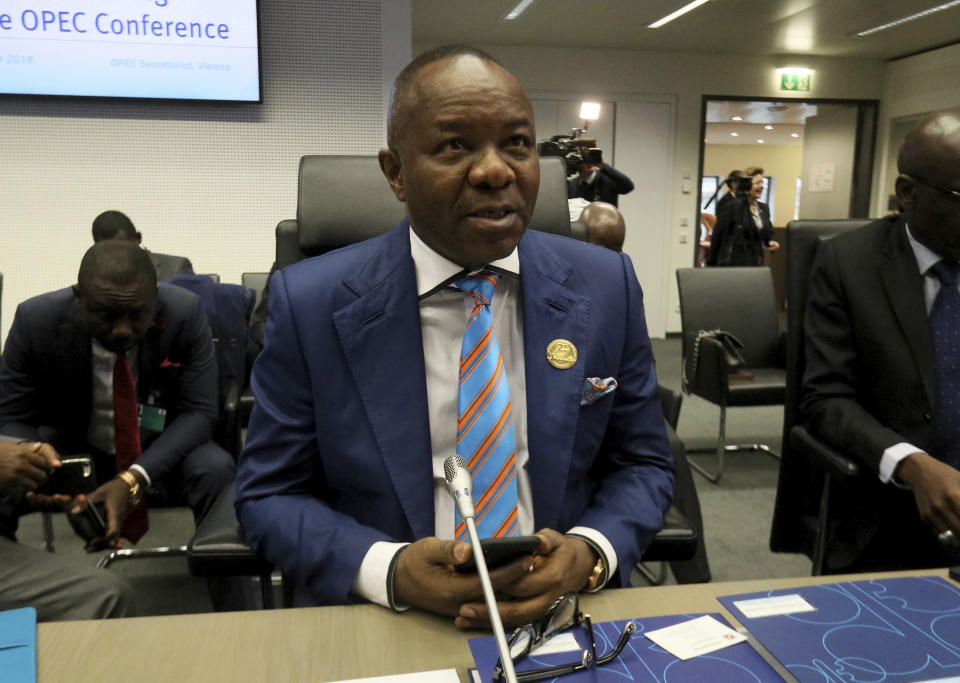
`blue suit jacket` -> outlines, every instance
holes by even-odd
[[[50,440],[61,453],[89,452],[86,442],[92,399],[91,338],[82,322],[81,313],[71,289],[66,288],[28,299],[18,307],[0,362],[0,432],[27,439]],[[167,408],[165,429],[159,434],[141,430],[144,451],[137,461],[155,478],[161,477],[175,467],[183,456],[210,439],[218,413],[217,378],[214,351],[209,327],[199,299],[185,289],[160,283],[153,324],[137,346],[138,399],[142,403],[151,402]],[[0,521],[9,515],[0,510]]]
[[[237,478],[237,511],[250,543],[294,580],[297,605],[347,603],[349,590],[368,548],[377,540],[409,541],[434,535],[433,487],[425,373],[415,275],[406,221],[388,234],[285,268],[272,279],[266,342],[252,375],[256,401]],[[597,529],[609,539],[619,556],[619,582],[626,584],[633,565],[660,527],[673,492],[672,460],[667,444],[638,282],[628,257],[566,238],[528,231],[519,244],[523,304],[530,476],[536,526],[566,531],[577,524]],[[546,361],[546,346],[556,338],[570,340],[580,357],[570,370],[555,369]],[[579,401],[585,377],[616,377],[619,389],[584,408]]]

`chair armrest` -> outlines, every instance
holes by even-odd
[[[215,433],[215,441],[223,448],[237,458],[241,449],[241,427],[239,410],[241,389],[238,381],[230,381],[224,388],[220,417],[218,421]]]
[[[690,384],[688,388],[690,392],[714,403],[726,403],[725,398],[728,392],[728,379],[729,369],[726,364],[725,355],[722,345],[719,341],[709,338],[703,338],[700,343],[698,355],[697,371],[694,377],[689,378]]]
[[[674,506],[670,506],[664,518],[664,526],[655,536],[649,547],[642,555],[641,562],[666,561],[682,561],[691,559],[696,552],[698,535],[682,512]]]
[[[187,546],[186,556],[189,569],[192,575],[205,577],[214,576],[260,576],[271,573],[273,565],[263,559],[247,544],[234,510],[235,491],[233,486],[229,486],[220,495],[198,526]]]
[[[813,435],[802,425],[796,425],[791,428],[789,436],[790,444],[812,463],[819,468],[824,470],[829,474],[844,477],[851,477],[859,475],[859,468],[858,464],[840,453]]]

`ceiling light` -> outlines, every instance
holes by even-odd
[[[534,0],[521,0],[514,8],[503,17],[503,21],[512,21],[516,19],[532,4]]]
[[[759,144],[763,144],[764,142],[764,140],[762,139],[757,139],[757,143]]]
[[[655,22],[649,25],[648,28],[658,28],[670,22],[688,12],[708,2],[710,0],[694,0],[694,1],[667,15]]]
[[[741,116],[733,116],[732,115],[731,120],[736,121],[741,121],[743,120]]]
[[[589,120],[594,121],[598,120],[601,106],[600,103],[583,101],[581,105],[579,118],[583,120]]]
[[[856,33],[856,35],[862,37],[888,29],[950,8],[960,5],[960,0],[952,0],[952,1],[906,16],[896,19],[890,22],[861,31]]]
[[[799,138],[799,134],[797,133],[791,133],[791,137],[794,138]]]
[[[734,137],[737,137],[738,135],[739,134],[735,132],[731,132],[730,135]]]
[[[769,130],[773,130],[773,126],[768,124],[764,126],[764,129]]]

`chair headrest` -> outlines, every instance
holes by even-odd
[[[335,156],[321,155],[306,155],[300,160],[297,217],[299,247],[305,254],[314,255],[385,233],[405,217],[405,205],[396,199],[381,171],[377,157],[356,155]],[[541,184],[537,202],[530,226],[539,230],[570,236],[570,225],[566,197],[566,181],[562,159],[555,157],[541,158]]]

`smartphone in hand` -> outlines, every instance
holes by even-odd
[[[92,503],[87,500],[81,513],[76,515],[68,513],[67,517],[73,529],[83,540],[88,542],[94,539],[104,537],[107,531],[105,506],[101,503]]]
[[[540,545],[540,538],[534,535],[526,536],[481,539],[480,543],[488,569],[491,570],[504,565],[520,557],[533,553]],[[456,571],[462,573],[477,572],[474,554],[466,562],[454,567]]]

